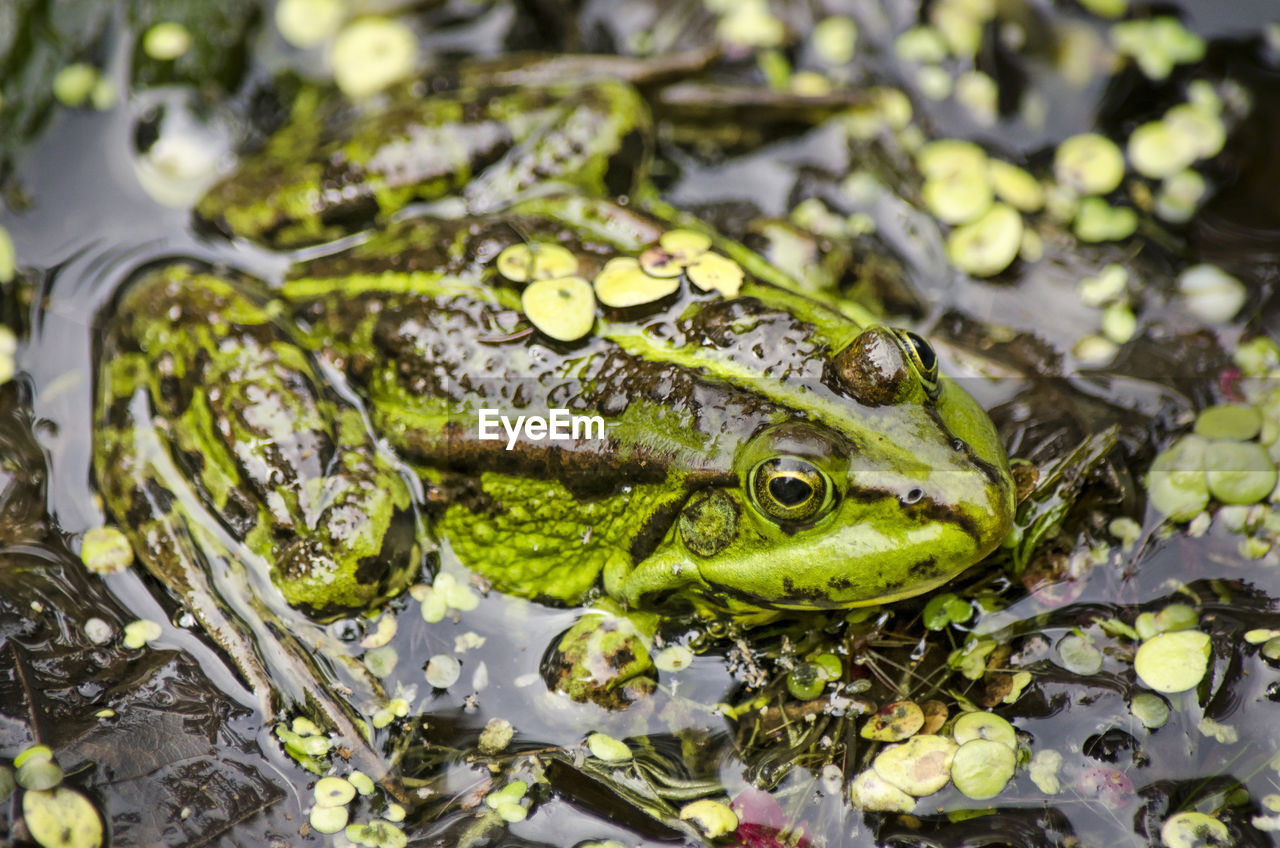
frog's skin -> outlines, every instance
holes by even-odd
[[[386,110],[343,121],[345,108],[311,91],[299,96],[292,120],[199,204],[200,216],[238,237],[277,247],[322,241],[353,228],[373,228],[365,241],[294,265],[277,293],[259,281],[181,261],[147,270],[125,292],[107,330],[100,374],[96,472],[105,502],[152,573],[181,595],[254,684],[289,657],[315,632],[280,599],[315,618],[376,605],[418,576],[434,537],[503,592],[565,605],[599,601],[620,611],[713,611],[744,617],[872,604],[926,592],[982,558],[1007,534],[1014,501],[1006,458],[987,415],[961,387],[941,376],[924,341],[858,321],[788,290],[786,276],[737,244],[715,241],[748,272],[737,297],[697,291],[685,280],[675,294],[646,308],[599,312],[594,332],[580,343],[557,343],[529,328],[520,311],[520,287],[500,277],[493,259],[517,242],[558,243],[573,253],[588,280],[612,256],[639,254],[671,225],[604,196],[641,189],[648,144],[646,112],[634,91],[618,81],[500,91],[480,89],[418,101],[391,95]],[[607,438],[561,442],[480,440],[477,419],[481,406],[518,416],[562,407],[607,421]],[[425,482],[425,531],[398,465],[376,449],[377,433]],[[317,376],[330,367],[361,396],[367,417]],[[648,664],[642,643],[624,639],[626,675]],[[406,203],[436,201],[431,215],[391,221]],[[346,705],[321,699],[319,711],[331,717]],[[289,671],[302,680],[309,660],[298,658]],[[805,504],[787,509],[775,500],[781,494]]]

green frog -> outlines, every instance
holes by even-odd
[[[658,617],[695,614],[759,621],[791,612],[876,604],[928,592],[986,556],[1010,530],[1014,496],[1005,453],[983,408],[946,376],[925,339],[813,301],[760,256],[645,197],[651,133],[644,100],[625,82],[600,78],[567,84],[473,85],[426,97],[413,86],[362,105],[315,88],[297,94],[289,120],[201,201],[195,213],[204,225],[274,249],[300,248],[283,281],[273,286],[240,272],[180,259],[144,269],[120,295],[106,324],[98,383],[95,473],[105,503],[151,573],[179,596],[272,709],[282,701],[311,708],[351,740],[361,740],[359,695],[378,685],[319,624],[376,607],[423,578],[442,546],[499,591],[550,603],[593,607],[559,644],[559,687],[576,697],[637,698],[651,672],[645,643]],[[575,338],[551,329],[527,297],[539,285],[587,320]],[[534,422],[517,431],[496,427],[494,416]],[[553,435],[561,415],[586,424]],[[624,281],[606,298],[602,277]]]

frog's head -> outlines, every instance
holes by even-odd
[[[629,602],[642,603],[673,594],[700,595],[718,605],[734,608],[811,609],[868,605],[923,593],[949,580],[994,549],[1010,529],[1014,500],[1006,457],[990,419],[973,398],[952,380],[939,375],[936,356],[927,342],[912,333],[871,326],[831,357],[812,406],[786,420],[760,429],[740,445],[733,458],[737,485],[694,491],[663,543],[628,575],[616,593]]]

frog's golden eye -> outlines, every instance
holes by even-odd
[[[748,477],[748,486],[753,504],[770,519],[779,523],[810,523],[828,512],[834,504],[834,487],[826,474],[809,461],[794,456],[783,456],[763,460],[753,467]]]
[[[938,359],[935,351],[929,343],[916,333],[905,330],[895,329],[894,331],[913,365],[919,374],[926,390],[931,395],[935,395],[938,389],[939,366]]]

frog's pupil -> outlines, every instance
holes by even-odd
[[[908,331],[906,334],[909,340],[915,349],[921,365],[926,373],[932,372],[937,366],[937,361],[936,354],[931,345],[918,335],[913,332]]]
[[[788,475],[780,475],[772,478],[768,484],[770,494],[776,502],[785,507],[793,507],[801,505],[811,497],[813,492],[812,486],[800,478]]]

